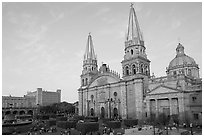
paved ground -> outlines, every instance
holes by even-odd
[[[138,127],[134,128],[128,129],[125,130],[125,135],[153,135],[154,133],[154,132],[153,128],[150,129],[149,127],[145,128],[141,129],[143,130],[138,131]],[[174,129],[170,130],[168,130],[168,133],[170,135],[181,135],[182,131],[183,132],[188,130],[182,129],[178,129],[180,130]],[[164,132],[163,130],[162,135],[166,135],[167,133],[165,130]],[[158,128],[155,128],[156,134],[158,134]]]

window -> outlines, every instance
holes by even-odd
[[[198,99],[196,97],[192,97],[192,101],[194,102]]]
[[[132,65],[132,70],[133,74],[136,74],[136,69],[135,65]]]
[[[126,75],[129,75],[129,67],[127,65],[125,69]]]
[[[149,67],[145,66],[145,72],[147,76],[148,74],[148,68]]]
[[[94,96],[95,95],[91,95],[91,102],[93,102]]]
[[[133,50],[131,48],[131,55],[133,55]]]
[[[177,74],[175,70],[173,73],[173,75],[176,75]]]
[[[84,79],[82,79],[82,86],[84,86]]]
[[[143,73],[143,64],[141,64],[141,68],[139,69],[141,69],[141,73]]]
[[[117,92],[114,92],[114,96],[116,97],[117,96]]]
[[[196,113],[197,114],[193,114],[194,120],[198,120],[199,119],[199,115]]]
[[[88,84],[88,78],[86,78],[85,86],[86,85]]]
[[[188,75],[191,76],[191,69],[188,69]]]

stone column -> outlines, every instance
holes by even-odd
[[[185,109],[184,106],[185,108],[184,103],[184,98],[182,93],[178,98],[179,114],[179,120],[183,121],[185,118]]]
[[[156,112],[156,117],[158,117],[159,110],[158,109],[158,99],[155,99]]]
[[[169,98],[169,102],[170,112],[170,117],[173,113],[173,109],[172,102],[172,98]]]
[[[148,98],[146,101],[146,105],[147,117],[150,117],[150,100]]]

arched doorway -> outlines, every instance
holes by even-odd
[[[30,110],[26,113],[29,115],[33,115],[33,111],[31,110]]]
[[[104,107],[101,107],[101,118],[104,118],[105,116],[105,111]]]
[[[19,113],[20,115],[24,115],[25,113],[25,111],[20,111]]]
[[[13,114],[16,115],[17,115],[18,111],[13,111]]]
[[[11,114],[11,111],[7,111],[6,110],[5,115]]]
[[[94,110],[95,109],[91,108],[90,113],[91,116],[94,116]]]
[[[113,111],[113,117],[116,118],[118,117],[118,112],[117,108],[114,108]]]

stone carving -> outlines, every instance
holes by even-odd
[[[97,80],[97,85],[99,86],[107,84],[108,82],[107,83],[107,78],[101,78]]]

